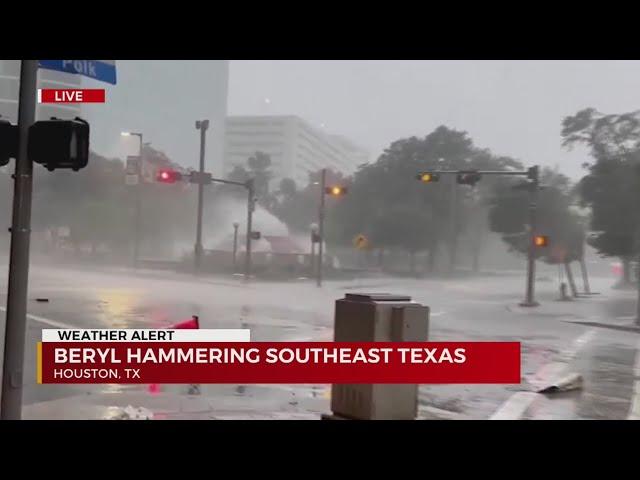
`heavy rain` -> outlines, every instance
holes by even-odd
[[[16,226],[16,152],[9,153],[11,137],[2,133],[0,164],[0,271],[2,311],[26,319],[24,348],[19,362],[12,356],[8,370],[25,372],[21,389],[2,405],[26,419],[110,419],[131,407],[147,409],[156,419],[318,419],[331,412],[340,391],[329,384],[96,384],[38,384],[37,349],[44,329],[166,329],[192,318],[201,329],[249,329],[252,342],[357,342],[402,340],[440,342],[521,342],[520,384],[423,384],[415,387],[416,419],[640,419],[640,308],[639,304],[640,204],[640,61],[362,61],[116,60],[117,84],[42,67],[37,70],[37,89],[105,89],[104,103],[35,103],[35,121],[81,118],[90,125],[89,163],[78,170],[42,162],[35,146],[30,225],[17,231]],[[394,294],[428,308],[426,329],[407,332],[360,333],[340,321],[337,300],[356,294]],[[0,60],[0,127],[19,124],[20,60]],[[13,251],[18,242],[26,247],[29,269],[25,311],[21,310],[20,254]],[[2,388],[14,388],[8,376]]]

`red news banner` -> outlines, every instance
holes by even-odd
[[[38,103],[105,103],[105,89],[38,89]]]
[[[248,342],[248,331],[220,330],[43,330],[43,342],[38,344],[37,382],[47,384],[114,383],[214,384],[255,383],[294,383],[427,384],[517,384],[521,382],[519,342],[382,342],[360,343],[324,342]],[[58,332],[110,332],[101,337],[84,334],[74,337],[67,333],[61,336]],[[228,332],[246,332],[246,336],[230,334]]]

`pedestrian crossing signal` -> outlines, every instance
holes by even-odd
[[[0,166],[8,165],[10,158],[17,158],[18,142],[18,129],[16,125],[13,125],[8,121],[0,119]]]
[[[27,154],[31,161],[41,164],[50,171],[58,169],[69,169],[77,171],[87,166],[89,157],[89,146],[90,128],[89,123],[78,117],[72,120],[62,120],[53,117],[49,120],[39,121],[29,127],[28,137]]]

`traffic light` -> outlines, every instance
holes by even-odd
[[[16,125],[13,125],[8,121],[0,119],[0,166],[6,166],[11,158],[16,158],[18,151],[18,129]]]
[[[161,183],[172,184],[182,180],[183,177],[181,173],[175,170],[171,169],[159,169],[156,175],[156,180]]]
[[[337,186],[333,186],[327,187],[325,189],[325,193],[329,195],[336,196],[341,196],[346,195],[347,191],[346,187],[335,185]]]
[[[88,122],[76,116],[75,120],[62,120],[54,118],[34,123],[29,129],[28,140],[28,158],[34,162],[41,164],[50,171],[57,169],[70,169],[77,171],[87,166],[89,155],[89,140],[90,128]]]
[[[481,178],[481,174],[474,172],[462,172],[457,175],[457,182],[458,184],[474,186]]]
[[[527,178],[530,180],[534,181],[538,181],[539,175],[539,167],[537,166],[532,166],[534,167],[530,167],[527,171]]]
[[[439,181],[440,177],[439,175],[434,173],[428,172],[425,172],[418,174],[416,178],[419,180],[424,183],[428,183],[435,182]]]
[[[546,236],[541,235],[538,235],[534,236],[534,244],[535,246],[540,248],[547,247],[548,245],[548,237]]]

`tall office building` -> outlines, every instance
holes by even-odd
[[[247,167],[247,159],[257,151],[267,153],[271,159],[272,182],[276,184],[282,178],[293,178],[298,186],[306,186],[309,173],[316,172],[323,168],[329,168],[347,175],[353,173],[359,164],[368,162],[369,153],[344,137],[336,135],[329,135],[313,127],[307,122],[296,116],[229,116],[226,122],[226,131],[224,155],[224,172],[226,176],[237,166]]]

